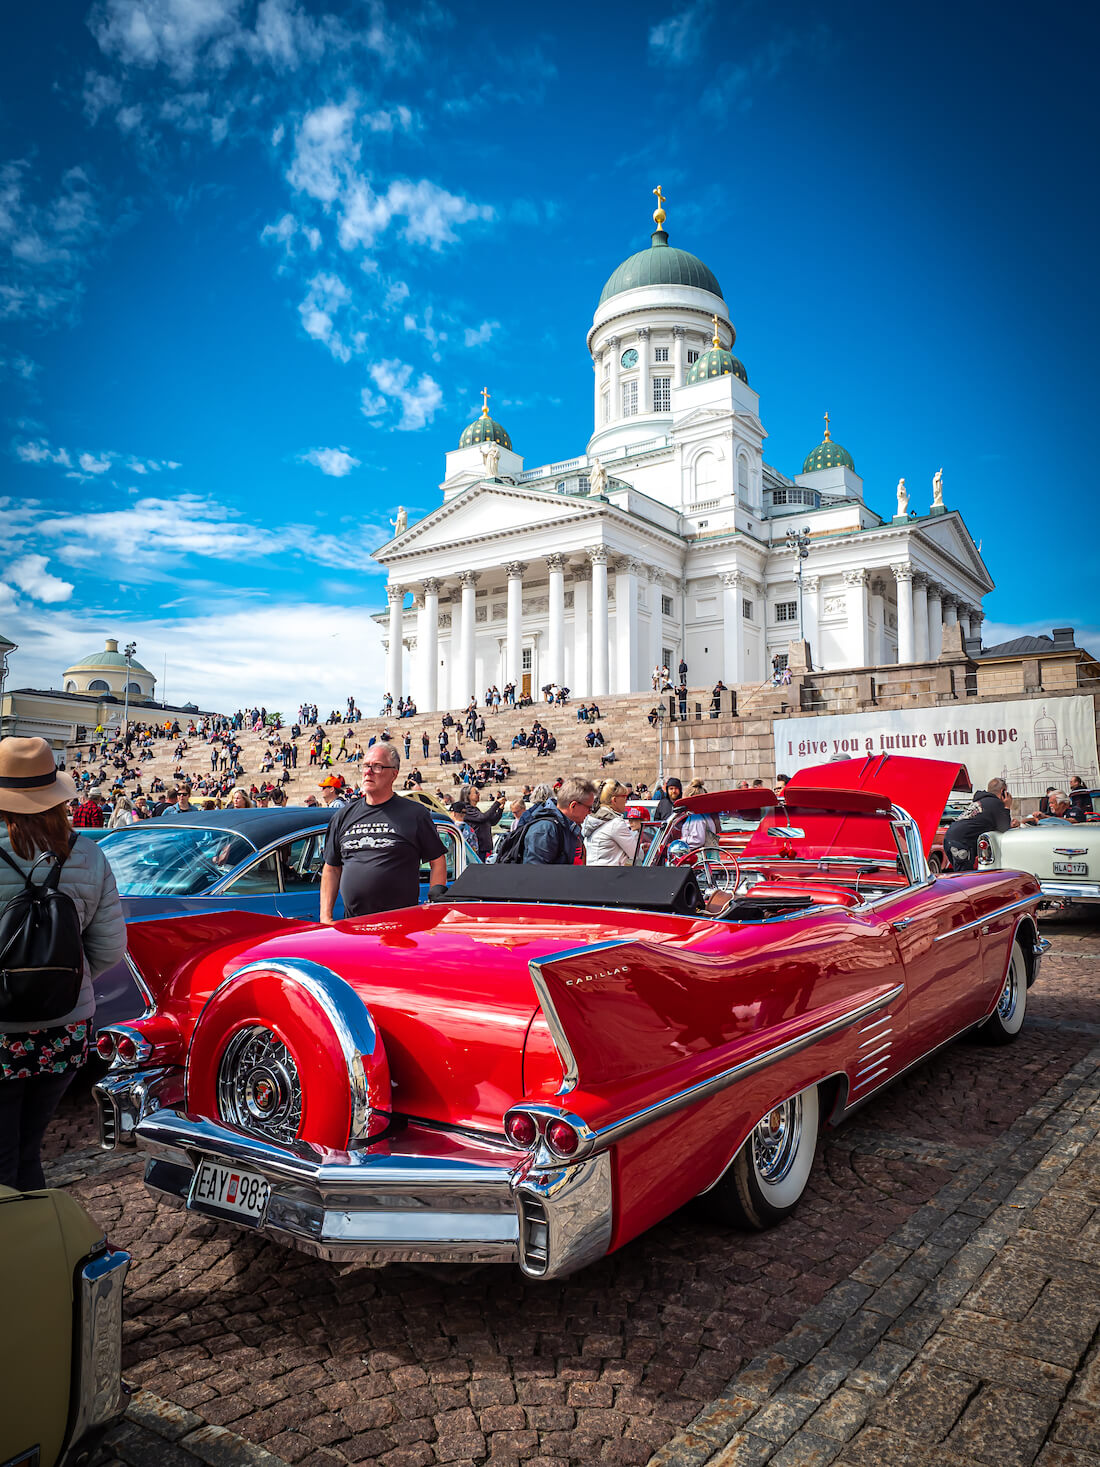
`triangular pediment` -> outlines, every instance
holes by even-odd
[[[955,511],[943,515],[923,519],[919,525],[919,536],[942,554],[966,570],[991,590],[994,584],[982,560],[981,556],[960,515]]]
[[[609,508],[603,501],[579,496],[560,496],[509,485],[481,481],[461,491],[376,552],[375,558],[384,563],[429,551],[449,549],[459,544],[557,524],[572,524],[584,519],[595,519]]]

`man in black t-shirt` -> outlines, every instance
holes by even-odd
[[[346,916],[355,917],[417,904],[419,897],[419,867],[422,860],[429,861],[429,881],[433,895],[446,889],[446,853],[429,810],[418,802],[393,794],[401,759],[393,743],[376,743],[363,763],[364,794],[334,815],[326,834],[321,885],[320,921],[331,925],[337,893],[342,897]]]

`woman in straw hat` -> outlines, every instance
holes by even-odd
[[[73,780],[57,770],[52,752],[45,739],[8,737],[0,741],[0,850],[26,874],[38,863],[33,880],[39,883],[55,861],[63,862],[58,886],[73,899],[80,917],[84,954],[83,980],[75,1008],[59,1018],[17,1023],[0,1018],[0,1184],[27,1190],[44,1186],[40,1149],[45,1130],[63,1094],[87,1054],[95,1006],[91,979],[120,960],[126,947],[123,913],[111,869],[97,843],[73,833],[66,804],[76,794]],[[0,909],[24,888],[22,878],[5,862],[0,860]]]

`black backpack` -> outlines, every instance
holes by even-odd
[[[24,887],[0,909],[0,1021],[23,1023],[57,1020],[76,1007],[82,983],[84,959],[79,911],[70,895],[57,889],[63,861],[57,860],[42,884],[31,880],[42,857],[38,857],[27,874],[1,849],[0,858],[22,878]]]
[[[536,823],[550,821],[557,825],[556,817],[547,810],[535,814],[526,822],[514,824],[501,841],[496,857],[495,864],[522,864],[524,841],[527,833]],[[559,845],[561,839],[559,831]]]

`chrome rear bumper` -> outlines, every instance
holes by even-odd
[[[145,1184],[179,1206],[255,1231],[320,1258],[339,1263],[403,1261],[514,1262],[531,1278],[563,1277],[607,1253],[612,1224],[611,1166],[607,1151],[572,1164],[519,1154],[504,1143],[411,1123],[357,1150],[335,1151],[300,1142],[284,1146],[170,1106],[141,1111],[141,1100],[169,1088],[164,1079],[133,1072],[110,1077],[96,1088],[102,1115],[118,1137],[131,1136],[147,1157]],[[204,1157],[263,1176],[271,1191],[257,1226],[191,1198],[194,1177]]]
[[[1059,880],[1041,880],[1040,885],[1044,898],[1066,905],[1070,904],[1100,902],[1100,883],[1092,882],[1082,882],[1057,879]]]

